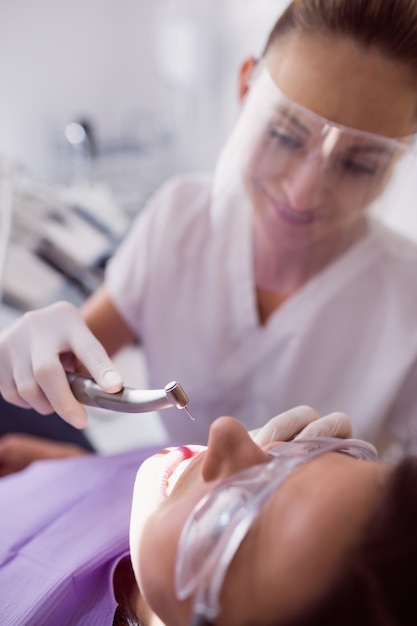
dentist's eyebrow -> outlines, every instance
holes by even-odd
[[[285,107],[286,106],[281,106],[278,108],[278,112],[284,116],[288,121],[300,131],[304,133],[305,135],[309,136],[311,135],[311,131],[305,126],[301,123],[299,119],[290,113]]]

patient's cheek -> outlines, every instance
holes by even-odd
[[[176,599],[174,588],[174,572],[179,531],[175,524],[167,524],[167,519],[164,514],[160,515],[155,513],[145,524],[139,546],[139,551],[136,556],[137,562],[137,581],[142,594],[146,601],[162,620],[172,620],[173,616],[179,615],[185,610]]]

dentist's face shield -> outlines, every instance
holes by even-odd
[[[270,259],[278,249],[287,254],[287,261],[294,252],[299,261],[313,273],[346,249],[364,233],[365,214],[374,201],[382,195],[403,157],[412,154],[413,138],[393,139],[353,129],[331,122],[285,97],[274,82],[266,66],[262,65],[261,69],[252,85],[236,127],[219,160],[215,175],[214,200],[224,205],[225,198],[232,197],[234,204],[250,208],[258,286],[274,287],[274,268],[261,257]]]
[[[337,451],[345,452],[359,459],[374,461],[378,460],[373,447],[361,441],[336,439],[323,437],[318,439],[294,441],[282,445],[269,451],[270,461],[262,465],[255,465],[232,476],[219,485],[196,505],[185,524],[179,542],[175,572],[175,586],[177,598],[183,600],[193,597],[193,613],[192,626],[210,625],[221,612],[219,597],[228,568],[239,547],[265,502],[295,468],[329,452]]]

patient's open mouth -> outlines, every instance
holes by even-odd
[[[180,446],[182,447],[172,449],[168,456],[165,471],[163,486],[164,495],[169,496],[177,482],[195,456],[206,450],[206,446],[191,445],[193,446]]]

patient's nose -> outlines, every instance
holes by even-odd
[[[246,429],[239,421],[231,417],[221,417],[214,422],[211,427],[209,436],[208,447],[204,460],[202,470],[203,478],[208,481],[227,478],[227,477],[248,467],[258,464],[263,463],[267,461],[267,456],[251,438]]]

